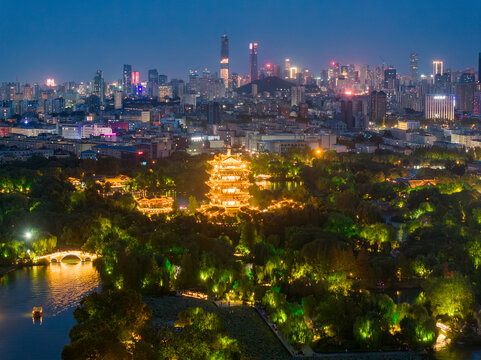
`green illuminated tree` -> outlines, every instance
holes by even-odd
[[[446,315],[452,318],[465,318],[472,310],[474,302],[474,297],[471,285],[468,280],[468,279],[460,275],[456,275],[452,277],[446,277],[434,279],[432,280],[426,290],[426,297],[430,302],[432,310],[435,315]]]

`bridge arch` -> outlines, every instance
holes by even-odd
[[[63,255],[60,260],[60,262],[62,262],[64,258],[70,256],[78,258],[79,260],[83,262],[85,260],[81,258],[78,254],[73,253],[69,253],[64,255]]]
[[[53,262],[59,263],[63,261],[67,256],[72,256],[77,258],[82,262],[88,261],[92,261],[98,258],[99,256],[100,255],[84,252],[80,250],[70,250],[68,251],[62,251],[54,253],[44,255],[36,258],[36,260],[46,259],[47,260],[52,263]]]

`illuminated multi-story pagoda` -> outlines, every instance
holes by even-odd
[[[249,205],[248,201],[252,197],[249,193],[248,189],[251,184],[248,177],[250,172],[247,161],[242,160],[240,155],[232,155],[229,148],[226,155],[222,154],[217,155],[213,160],[209,162],[212,166],[210,173],[210,178],[207,184],[210,188],[208,195],[211,207],[219,207],[223,208],[227,211],[236,211],[245,206]]]

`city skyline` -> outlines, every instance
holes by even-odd
[[[436,8],[424,3],[406,2],[403,8],[389,4],[390,10],[378,9],[379,1],[359,4],[350,1],[339,4],[319,4],[308,1],[295,2],[287,1],[280,7],[270,0],[260,3],[249,1],[238,4],[223,4],[214,0],[202,3],[184,2],[184,7],[169,3],[160,5],[150,1],[141,7],[123,2],[96,4],[89,0],[80,5],[66,5],[52,0],[41,8],[30,0],[26,0],[24,15],[25,26],[20,28],[12,19],[6,19],[0,26],[0,32],[7,35],[0,38],[0,47],[8,50],[0,60],[0,81],[42,82],[49,76],[61,81],[89,81],[97,70],[103,70],[106,81],[120,80],[123,64],[133,64],[133,70],[140,71],[141,79],[146,81],[148,69],[155,68],[172,78],[186,78],[189,70],[206,68],[219,72],[219,37],[225,33],[229,38],[230,48],[229,73],[249,74],[248,46],[250,42],[259,42],[259,68],[267,62],[283,65],[285,58],[290,58],[292,64],[309,67],[316,75],[333,60],[343,63],[393,65],[402,74],[409,74],[409,55],[416,52],[419,57],[419,73],[429,74],[433,59],[442,59],[446,68],[459,69],[477,66],[478,53],[481,49],[480,23],[481,4],[474,1],[462,1],[464,6],[454,5],[447,1],[436,1]],[[90,7],[97,10],[91,17],[84,16],[81,10]],[[6,13],[13,12],[16,5],[8,0],[4,7]],[[215,8],[218,16],[210,20],[208,12]],[[68,17],[78,10],[79,14],[77,23]],[[125,29],[123,21],[133,21],[132,27]],[[375,25],[367,21],[371,16],[379,20]],[[407,15],[405,9],[410,7],[416,11]],[[278,26],[285,19],[287,25]],[[63,32],[67,25],[69,32]],[[158,20],[155,15],[162,13]],[[257,11],[251,12],[253,5]]]

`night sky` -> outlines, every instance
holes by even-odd
[[[435,57],[444,60],[445,68],[460,69],[477,66],[477,55],[481,48],[481,0],[421,0],[385,1],[353,0],[349,1],[301,0],[178,1],[130,0],[0,0],[0,81],[13,81],[17,77],[22,82],[44,81],[46,77],[55,77],[58,83],[69,80],[90,81],[96,69],[102,69],[107,82],[120,79],[123,63],[132,64],[134,69],[140,71],[142,80],[146,79],[147,69],[154,68],[170,77],[186,78],[189,69],[202,69],[206,67],[213,71],[218,71],[220,37],[225,31],[230,39],[231,72],[248,73],[248,42],[259,41],[259,65],[268,62],[283,64],[283,58],[289,57],[294,65],[307,66],[316,73],[328,67],[329,61],[336,60],[345,63],[366,63],[374,65],[384,62],[394,65],[401,73],[408,73],[410,52],[418,52],[420,73],[431,72],[431,62]]]

